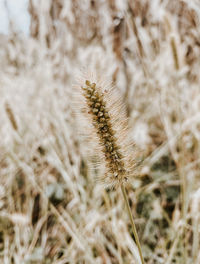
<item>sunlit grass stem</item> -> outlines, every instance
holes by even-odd
[[[121,184],[121,192],[122,190],[124,201],[125,199],[126,208],[128,212],[129,217],[131,222],[132,229],[136,243],[136,244],[138,248],[141,261],[142,264],[146,263],[144,261],[144,259],[142,253],[142,251],[139,239],[136,228],[133,217],[131,211],[130,205],[129,204],[127,195],[126,190],[123,184]]]

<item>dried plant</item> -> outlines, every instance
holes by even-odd
[[[100,163],[105,163],[106,171],[101,180],[104,183],[108,183],[114,187],[120,187],[124,198],[129,217],[130,218],[133,232],[139,252],[140,257],[143,264],[144,262],[142,251],[135,225],[129,204],[125,187],[125,184],[133,172],[134,162],[132,159],[130,148],[130,140],[128,140],[128,134],[127,121],[125,120],[125,116],[123,112],[123,106],[119,96],[115,97],[114,88],[105,87],[100,81],[95,81],[85,80],[85,83],[81,87],[82,93],[85,103],[86,112],[89,118],[89,122],[92,122],[94,129],[93,135],[96,136],[101,149],[100,154],[102,158]],[[91,141],[93,141],[93,137],[91,137]]]
[[[18,130],[18,126],[13,112],[9,104],[7,102],[5,105],[5,109],[11,124],[13,128],[13,129],[17,131]]]

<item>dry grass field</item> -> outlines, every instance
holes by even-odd
[[[11,22],[11,34],[0,36],[0,242],[0,263],[9,264],[134,264],[140,263],[136,246],[120,189],[107,187],[95,180],[104,177],[102,168],[94,164],[102,162],[99,148],[93,145],[93,136],[86,137],[82,135],[86,130],[82,120],[76,118],[76,106],[74,92],[77,81],[81,74],[88,71],[97,73],[105,83],[110,82],[123,103],[129,127],[129,136],[134,145],[129,151],[138,165],[126,185],[131,210],[134,217],[146,264],[200,264],[200,55],[200,2],[196,0],[81,0],[29,0],[29,12],[31,17],[30,36],[25,36],[15,30]]]

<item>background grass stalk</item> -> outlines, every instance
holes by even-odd
[[[136,244],[138,248],[141,261],[142,264],[145,264],[144,259],[142,253],[142,251],[139,239],[136,228],[133,217],[131,211],[130,205],[129,204],[127,195],[126,190],[123,184],[121,184],[121,188],[125,202],[128,213],[131,223],[133,233],[135,238]]]

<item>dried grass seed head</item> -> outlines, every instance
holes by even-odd
[[[98,153],[101,157],[101,161],[105,166],[105,172],[103,177],[100,177],[101,182],[106,185],[111,185],[115,187],[119,186],[122,182],[126,182],[127,180],[133,173],[134,162],[131,156],[132,145],[128,137],[128,124],[123,105],[118,94],[113,87],[106,87],[106,90],[104,84],[98,80],[92,81],[85,79],[83,84],[78,87],[81,87],[83,103],[85,104],[85,111],[81,111],[86,113],[88,122],[92,123],[93,128],[91,131],[93,142],[96,141],[99,146]]]

